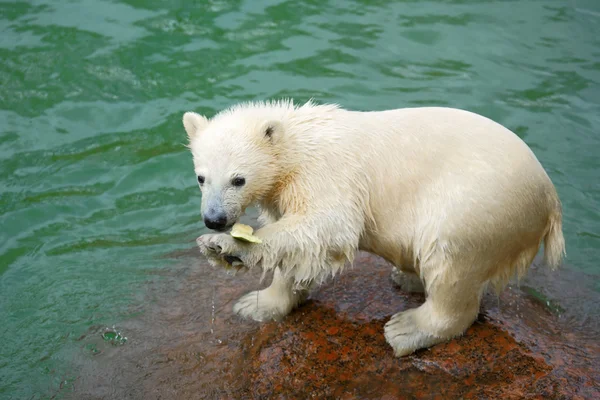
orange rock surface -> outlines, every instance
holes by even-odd
[[[600,399],[600,324],[597,313],[583,317],[564,312],[560,317],[543,302],[528,294],[526,288],[509,288],[498,297],[486,295],[479,318],[464,336],[404,358],[395,358],[383,335],[383,324],[396,312],[419,305],[423,300],[422,295],[404,293],[394,286],[390,278],[390,267],[378,258],[363,253],[344,274],[312,293],[308,302],[279,323],[258,323],[242,320],[231,313],[233,302],[242,294],[258,287],[259,271],[231,276],[210,267],[194,252],[181,255],[181,264],[170,271],[165,280],[152,284],[139,316],[124,322],[121,328],[129,338],[127,345],[118,347],[105,346],[92,362],[82,362],[75,391],[78,398],[201,399],[231,398],[322,399],[457,399],[499,398],[504,399]],[[536,285],[551,287],[568,272],[546,273],[538,266],[531,272],[542,276]],[[579,289],[587,302],[598,298],[598,293],[588,289]],[[84,343],[95,340],[95,327],[80,340]]]

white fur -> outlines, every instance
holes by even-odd
[[[504,127],[484,117],[465,111],[446,108],[413,108],[376,112],[351,112],[332,105],[305,104],[299,107],[289,102],[242,104],[219,114],[210,121],[188,112],[183,122],[188,133],[196,173],[206,175],[206,190],[221,197],[231,219],[237,219],[248,205],[255,204],[261,208],[264,226],[255,233],[264,241],[261,245],[241,243],[224,234],[204,235],[197,240],[201,249],[215,264],[226,254],[237,256],[249,267],[260,266],[266,271],[280,268],[271,290],[259,292],[257,307],[251,308],[246,297],[235,308],[245,316],[262,320],[269,315],[276,319],[288,313],[300,298],[292,294],[341,271],[359,249],[377,254],[422,281],[428,299],[421,307],[394,315],[385,328],[386,338],[398,356],[444,341],[465,331],[477,316],[482,291],[489,284],[500,290],[512,276],[524,274],[544,240],[546,261],[555,268],[564,254],[561,205],[553,184],[532,152],[520,138]],[[233,191],[226,184],[233,173],[245,175],[247,186]],[[273,127],[271,135],[265,135],[266,127]]]

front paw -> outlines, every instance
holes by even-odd
[[[206,234],[201,236],[197,239],[197,243],[202,253],[214,264],[225,264],[229,266],[239,267],[243,266],[250,267],[256,266],[255,247],[252,248],[248,243],[238,241],[228,234]]]
[[[222,249],[215,244],[211,241],[209,236],[213,234],[207,234],[201,236],[196,239],[196,242],[200,250],[203,255],[210,258],[214,258],[220,256]]]
[[[206,234],[201,236],[196,240],[201,250],[207,254],[205,255],[234,255],[239,250],[235,240],[229,234],[219,233],[217,234]]]

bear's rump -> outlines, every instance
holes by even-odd
[[[479,280],[486,281],[505,271],[511,275],[516,264],[526,264],[534,257],[547,230],[550,216],[556,203],[556,191],[538,163],[530,163],[523,173],[528,178],[520,180],[491,171],[488,176],[481,176],[477,179],[454,177],[447,174],[438,181],[433,180],[407,186],[400,178],[395,185],[384,185],[377,196],[370,200],[371,212],[374,217],[374,224],[366,229],[369,233],[363,242],[369,250],[387,259],[398,266],[414,266],[418,273],[422,264],[435,260],[456,269],[460,265],[479,272]]]

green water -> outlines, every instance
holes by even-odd
[[[25,2],[0,2],[0,362],[0,398],[41,398],[68,392],[77,376],[68,363],[83,348],[76,338],[96,327],[110,327],[144,310],[144,285],[160,280],[160,272],[173,262],[157,257],[172,250],[189,248],[204,228],[199,220],[199,195],[180,120],[184,110],[197,110],[208,115],[239,101],[288,96],[304,101],[313,96],[318,102],[337,102],[348,108],[369,110],[422,105],[443,105],[470,109],[490,117],[513,129],[530,145],[554,181],[563,202],[569,266],[600,277],[597,259],[600,234],[600,4],[594,0],[546,1],[490,1],[448,0],[426,1],[302,1],[32,0]]]

